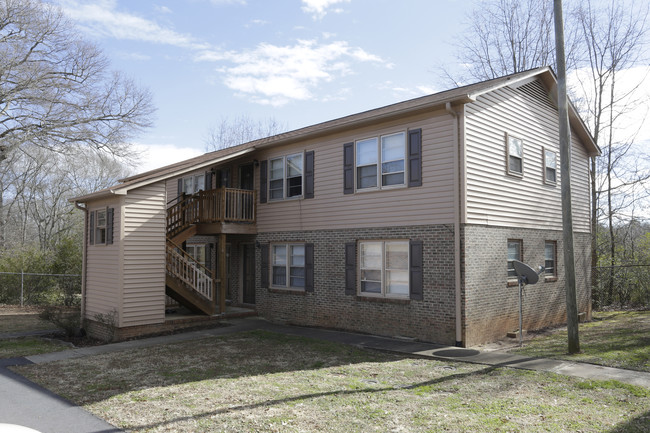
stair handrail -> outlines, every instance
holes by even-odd
[[[166,268],[168,273],[181,280],[197,293],[210,300],[214,300],[214,283],[220,282],[214,276],[214,272],[203,265],[195,259],[175,243],[168,239],[167,242],[167,253]],[[177,271],[170,261],[175,257],[179,258],[183,265],[189,265],[193,272],[189,275],[194,278],[188,278],[187,272],[181,273]],[[200,284],[203,280],[203,285]]]

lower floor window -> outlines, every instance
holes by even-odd
[[[282,244],[272,246],[272,286],[279,286],[297,288],[305,288],[305,248],[304,244]]]
[[[513,264],[513,260],[522,261],[522,240],[511,240],[513,239],[507,241],[507,273],[508,279],[516,279],[517,275]]]
[[[545,277],[551,278],[556,276],[556,241],[545,241]]]
[[[359,245],[360,290],[362,294],[370,294],[388,296],[409,296],[409,241],[361,241]]]

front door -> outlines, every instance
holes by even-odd
[[[243,252],[242,268],[243,274],[243,303],[250,304],[255,304],[255,248],[254,244],[242,244]]]
[[[254,167],[252,163],[240,166],[240,189],[249,190],[254,190]]]

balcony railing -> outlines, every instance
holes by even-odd
[[[254,223],[256,218],[256,211],[255,206],[256,198],[255,191],[230,188],[220,188],[206,191],[201,191],[195,194],[181,198],[179,202],[167,209],[167,234],[172,237],[179,233],[192,224],[217,223]]]

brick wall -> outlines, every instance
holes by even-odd
[[[256,292],[258,313],[270,320],[284,323],[340,329],[390,336],[414,337],[423,340],[451,344],[455,344],[454,249],[453,225],[426,226],[264,233],[258,234],[257,241],[261,243],[304,242],[314,244],[314,292],[309,292],[269,289],[260,289],[261,252],[256,248],[257,277]],[[361,240],[378,240],[399,239],[422,240],[424,248],[423,300],[389,300],[345,295],[345,243]]]
[[[566,308],[562,232],[558,231],[492,227],[476,225],[468,225],[463,227],[461,247],[462,255],[461,278],[464,282],[462,295],[465,344],[470,346],[503,338],[510,331],[516,331],[519,326],[519,310],[518,285],[507,285],[507,239],[521,239],[523,243],[523,261],[536,269],[538,265],[544,265],[544,247],[547,240],[557,242],[557,281],[547,281],[542,277],[537,285],[525,285],[523,303],[523,330],[532,330],[559,324],[566,323]],[[574,253],[576,265],[576,286],[578,302],[578,312],[586,312],[588,318],[591,314],[590,265],[590,234],[574,233]]]

